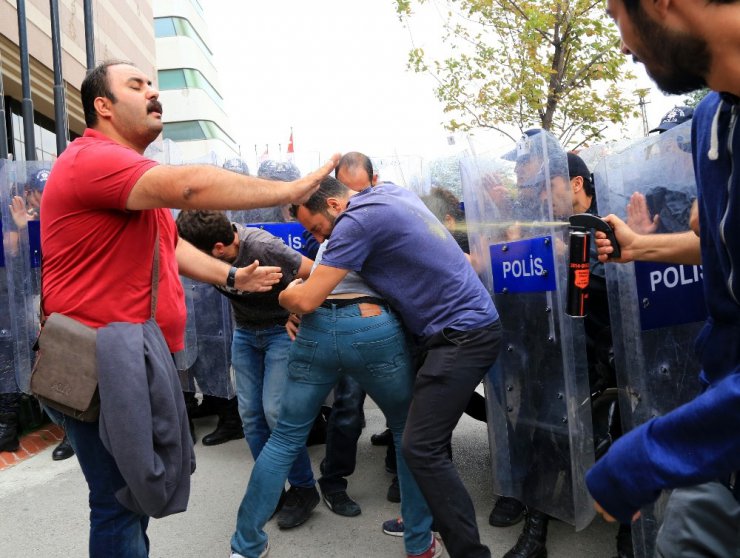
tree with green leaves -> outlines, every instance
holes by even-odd
[[[464,131],[480,127],[496,129],[510,136],[512,127],[522,130],[539,126],[558,136],[563,144],[572,148],[600,139],[609,126],[620,125],[636,115],[637,98],[627,88],[634,77],[625,67],[626,58],[619,50],[620,40],[615,26],[607,19],[604,0],[394,0],[399,16],[409,27],[413,20],[415,5],[434,4],[443,19],[443,43],[449,50],[442,59],[430,60],[423,48],[412,48],[409,54],[409,67],[417,72],[428,72],[437,79],[436,95],[451,118],[444,124],[451,130]]]

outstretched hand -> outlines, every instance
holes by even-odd
[[[659,213],[651,217],[649,209],[645,195],[636,191],[631,197],[626,207],[627,213],[627,225],[634,231],[639,234],[651,234],[657,231],[660,218]]]
[[[26,227],[29,220],[34,220],[34,215],[29,213],[26,209],[25,200],[19,196],[14,196],[10,205],[11,216],[18,229],[22,229]]]
[[[313,193],[318,189],[321,182],[335,168],[342,154],[336,153],[322,166],[318,169],[288,184],[291,190],[290,197],[290,202],[294,204],[301,204],[308,200]]]
[[[244,292],[266,292],[272,289],[273,286],[279,282],[282,277],[282,272],[280,267],[272,266],[260,266],[257,259],[252,264],[238,269],[235,278],[235,288]]]

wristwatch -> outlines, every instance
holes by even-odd
[[[226,281],[226,286],[230,288],[234,288],[235,286],[235,280],[237,271],[237,267],[232,266],[229,270],[228,275]]]

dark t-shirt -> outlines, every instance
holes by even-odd
[[[246,266],[259,259],[260,265],[279,266],[282,270],[282,280],[268,292],[260,293],[246,293],[223,286],[215,287],[229,298],[232,305],[237,326],[250,329],[260,329],[285,324],[289,313],[278,304],[278,296],[297,275],[302,261],[301,254],[290,248],[280,239],[261,229],[234,224],[240,242],[238,255],[233,265],[237,267]]]

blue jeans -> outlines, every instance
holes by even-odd
[[[263,527],[275,508],[288,470],[305,442],[319,408],[342,374],[346,373],[356,379],[383,411],[397,447],[399,447],[412,395],[414,376],[410,355],[400,322],[390,311],[382,307],[380,315],[363,317],[359,304],[343,307],[321,308],[303,317],[298,336],[291,346],[289,361],[289,376],[284,392],[278,423],[254,466],[245,496],[238,511],[236,531],[231,542],[232,550],[248,558],[257,558],[268,541]],[[432,517],[415,481],[398,451],[398,473],[402,498],[401,510],[405,525],[404,539],[407,554],[421,554],[430,547]]]
[[[100,441],[98,422],[81,422],[45,406],[45,411],[55,423],[63,427],[74,450],[89,488],[90,523],[89,554],[90,558],[145,558],[149,556],[149,540],[146,534],[149,517],[137,514],[122,506],[115,497],[115,492],[126,485],[113,458]]]
[[[232,364],[235,374],[238,407],[246,440],[254,459],[258,458],[277,422],[288,373],[288,353],[292,344],[284,326],[275,326],[267,329],[253,330],[238,327],[234,330],[232,342]],[[291,486],[306,487],[314,486],[315,482],[308,453],[304,443],[287,477]]]

